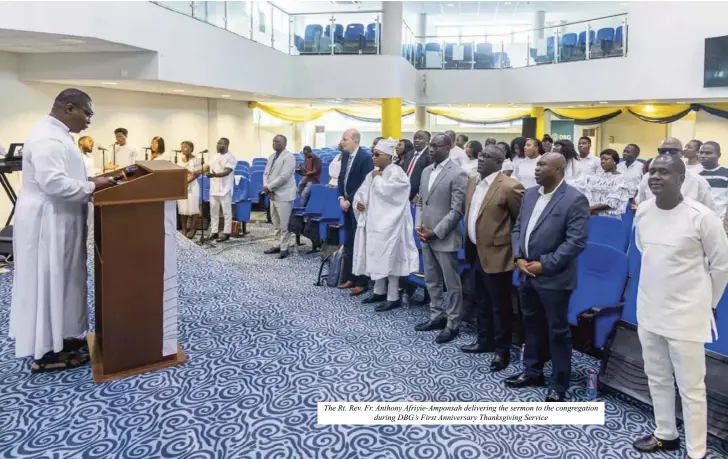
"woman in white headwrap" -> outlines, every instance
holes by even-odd
[[[385,311],[401,306],[399,295],[399,278],[416,271],[419,266],[418,253],[413,236],[413,224],[409,201],[410,181],[403,169],[395,165],[398,158],[395,149],[399,141],[391,139],[382,139],[376,145],[373,152],[375,169],[367,177],[355,195],[353,204],[357,217],[357,231],[353,256],[352,272],[357,275],[366,275],[375,281],[373,294],[364,300],[364,304],[383,303],[374,310]]]

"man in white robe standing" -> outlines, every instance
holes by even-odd
[[[655,197],[640,204],[635,217],[636,246],[642,254],[637,300],[638,333],[656,421],[655,432],[634,442],[634,448],[643,452],[680,449],[680,441],[675,418],[675,379],[681,399],[688,459],[702,459],[706,456],[707,438],[706,362],[704,344],[712,340],[711,331],[715,329],[715,309],[728,283],[728,241],[720,220],[711,209],[681,194],[686,176],[692,175],[678,155],[662,154],[654,159],[650,165],[648,184]]]
[[[362,185],[355,194],[353,203],[357,218],[357,231],[354,248],[352,272],[356,275],[366,275],[375,281],[373,294],[362,302],[366,304],[383,303],[376,307],[375,311],[387,311],[402,306],[399,294],[399,278],[416,271],[419,267],[418,252],[414,242],[412,217],[409,198],[410,188],[410,181],[403,169],[395,165],[398,159],[395,151],[398,141],[391,139],[378,141],[373,152],[374,170],[368,174]]]
[[[16,208],[13,244],[15,259],[9,335],[16,340],[16,357],[33,356],[32,372],[65,370],[78,367],[88,361],[88,353],[76,353],[87,345],[81,338],[87,331],[87,253],[86,244],[88,203],[94,192],[115,185],[116,181],[110,177],[88,177],[83,157],[70,133],[79,133],[87,128],[93,115],[93,106],[89,96],[78,89],[66,89],[59,94],[50,113],[31,132],[24,144],[22,184]]]

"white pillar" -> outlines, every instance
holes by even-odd
[[[535,32],[535,38],[540,39],[544,38],[544,31],[543,29],[545,25],[545,11],[534,11],[532,19],[532,27]]]
[[[420,38],[416,41],[423,44],[427,42],[426,38],[427,32],[427,17],[426,13],[420,13],[419,17],[419,21],[416,34]]]
[[[403,16],[403,3],[400,1],[387,1],[382,3],[383,5],[382,24],[381,29],[382,33],[381,48],[381,54],[386,55],[396,55],[398,56],[402,54],[402,38]]]
[[[416,130],[427,130],[427,117],[426,106],[420,105],[415,106],[415,126]]]

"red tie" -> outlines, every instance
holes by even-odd
[[[411,174],[420,154],[422,153],[415,152],[415,154],[411,162],[407,171],[407,175],[408,177],[412,175]]]

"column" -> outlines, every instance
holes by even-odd
[[[382,129],[382,136],[386,138],[401,139],[402,131],[402,98],[384,98],[382,101],[382,109],[381,107],[382,119],[381,123]]]
[[[543,28],[545,25],[545,11],[534,11],[532,19],[532,27],[534,30],[534,37],[536,40],[544,38],[544,32]]]
[[[416,130],[427,130],[427,116],[426,107],[421,105],[415,106],[415,126]]]
[[[388,1],[382,2],[383,8],[381,23],[381,54],[386,55],[394,55],[398,56],[402,55],[402,39],[403,17],[403,6],[401,1]]]
[[[298,152],[302,151],[305,141],[305,123],[293,123],[293,136],[292,143],[288,147],[289,151]]]
[[[532,107],[531,112],[531,116],[536,118],[536,138],[540,140],[544,135],[544,107]]]
[[[418,25],[416,33],[418,37],[417,42],[424,44],[428,41],[426,40],[427,30],[427,17],[426,13],[420,13]]]

